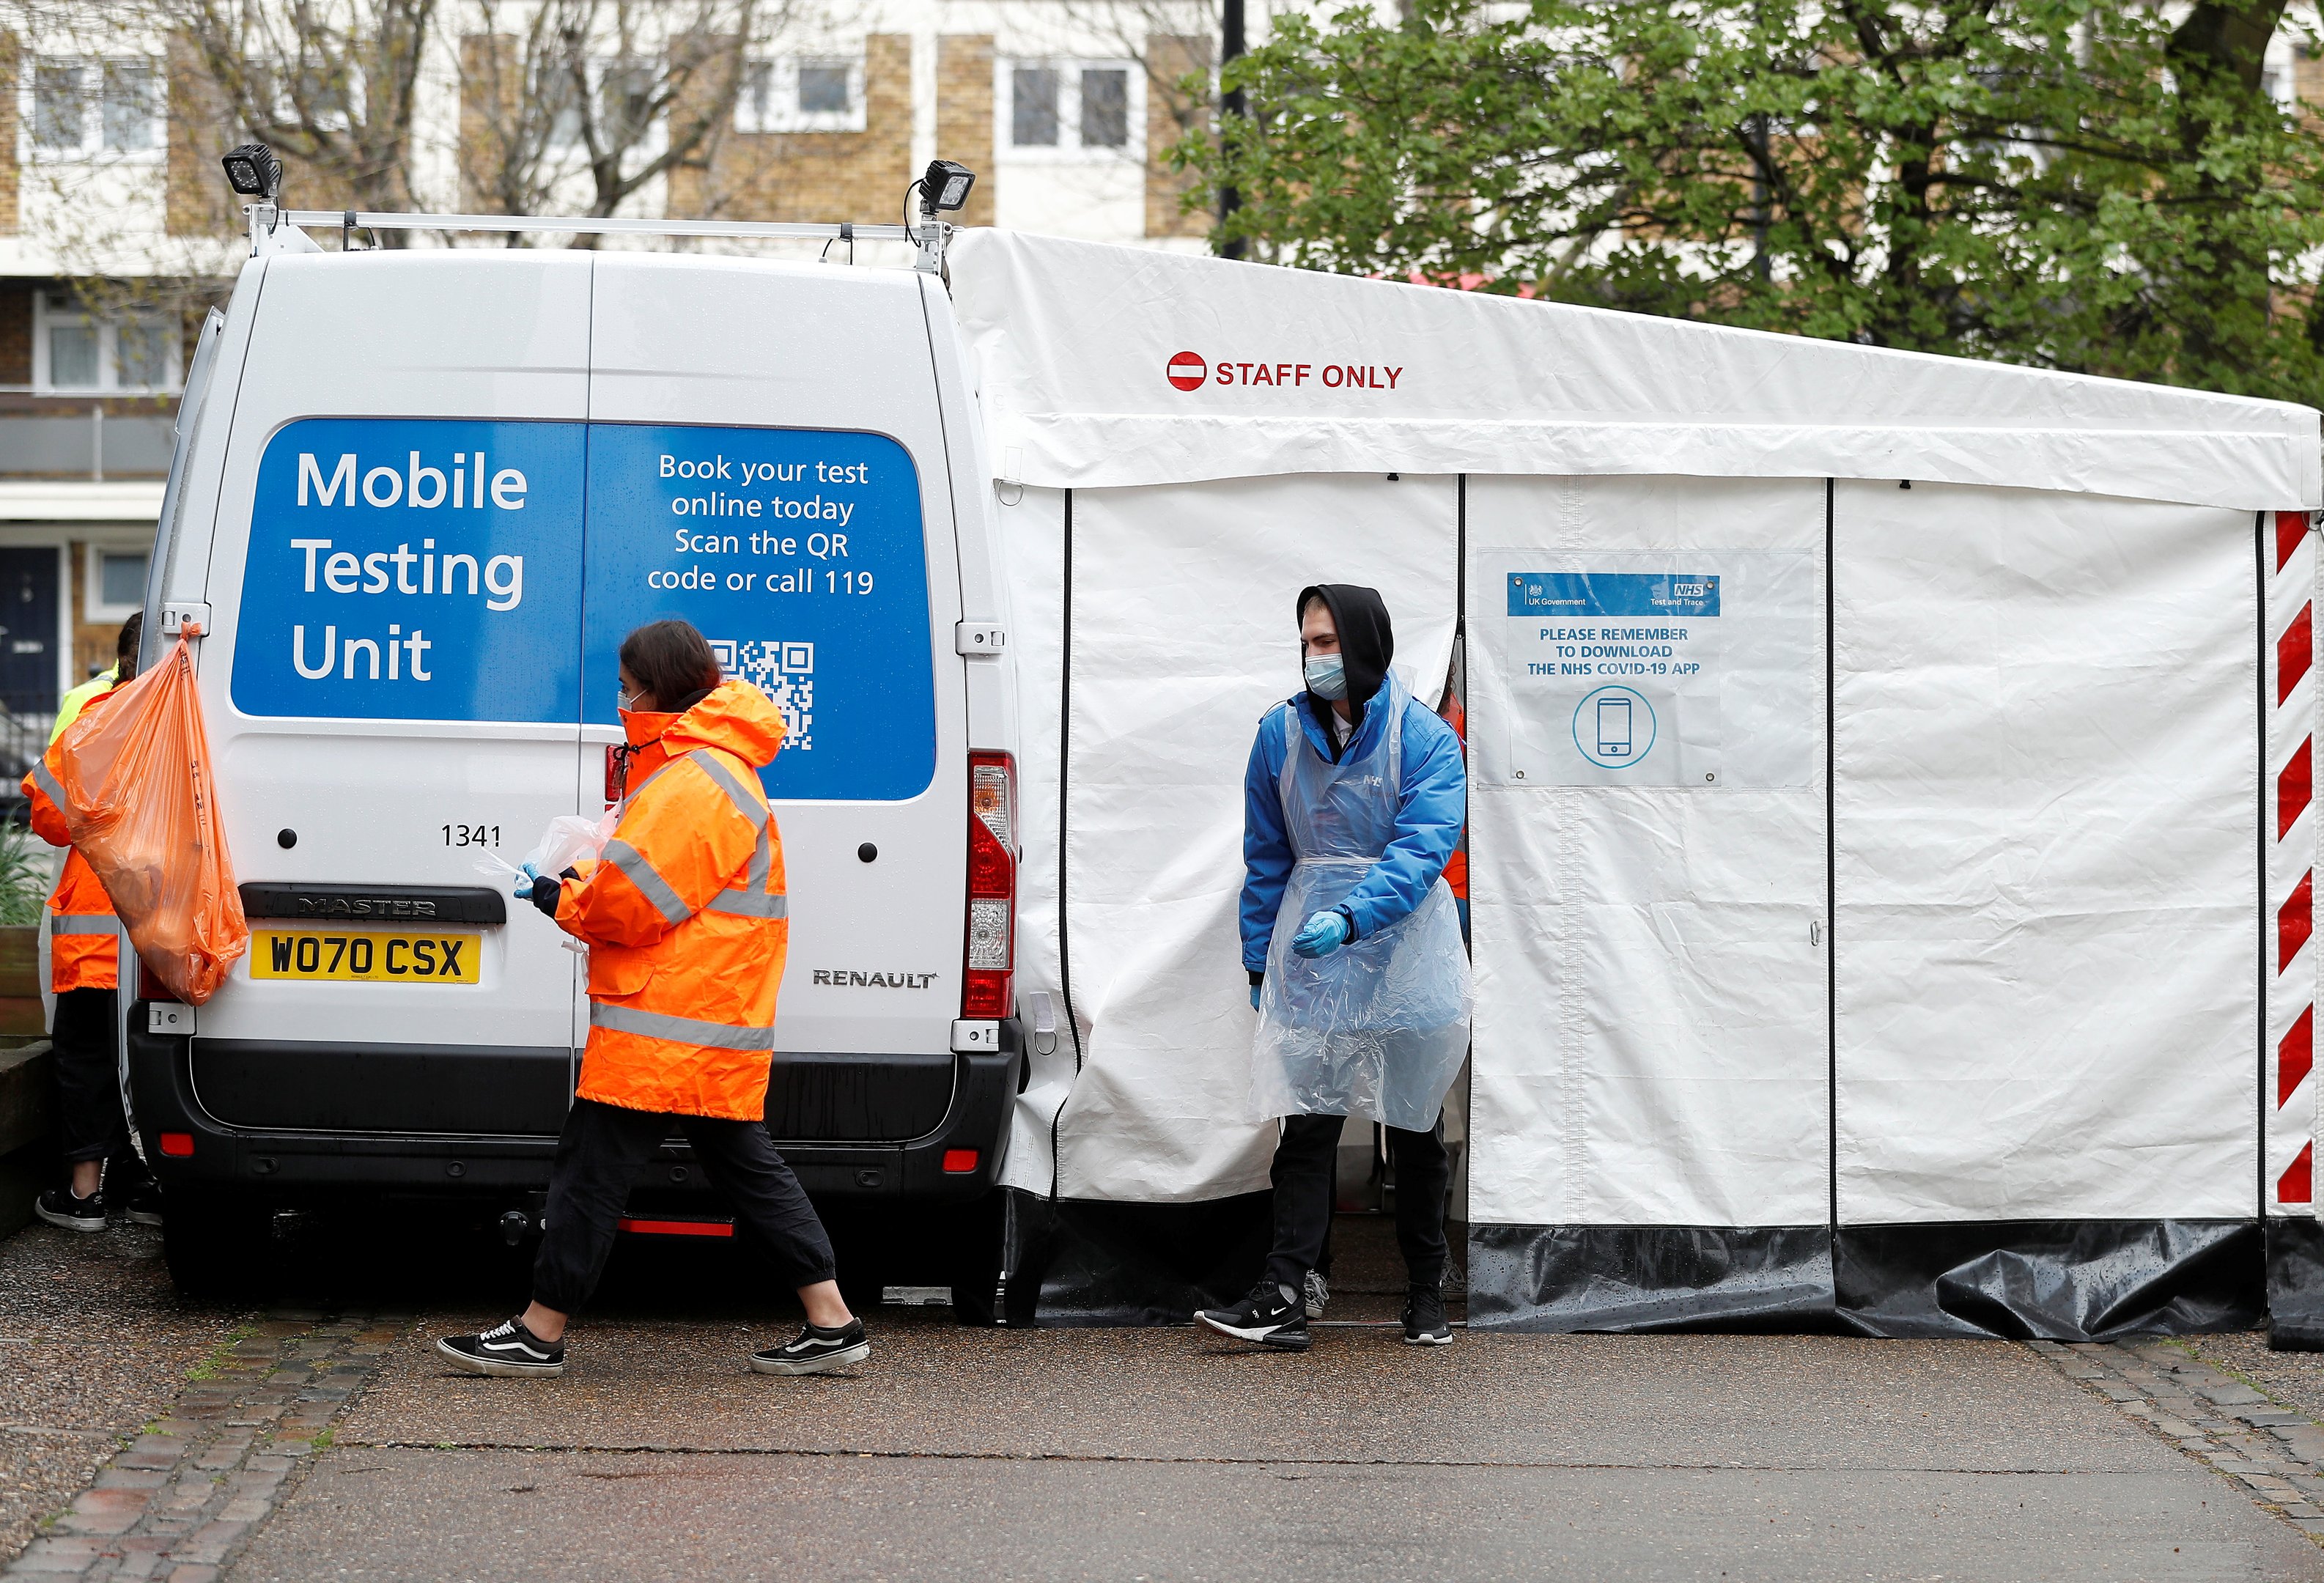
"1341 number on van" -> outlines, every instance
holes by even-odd
[[[501,827],[495,824],[446,824],[440,827],[443,833],[445,845],[454,847],[499,847],[501,841]]]
[[[263,928],[253,930],[249,958],[254,980],[476,984],[479,980],[480,934],[456,932],[396,933],[363,931],[339,934]]]

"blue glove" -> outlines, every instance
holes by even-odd
[[[537,869],[530,861],[521,865],[513,881],[512,897],[521,900],[529,899],[535,883],[540,877]]]
[[[1259,983],[1254,983],[1250,986],[1251,1008],[1255,1011],[1259,1010],[1262,985]]]
[[[1315,958],[1326,955],[1345,944],[1353,931],[1343,915],[1333,911],[1316,913],[1310,917],[1291,943],[1293,951],[1302,957]]]

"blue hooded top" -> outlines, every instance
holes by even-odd
[[[1333,704],[1305,690],[1270,710],[1259,723],[1246,770],[1245,882],[1240,895],[1240,919],[1245,968],[1256,978],[1261,973],[1287,879],[1295,861],[1279,799],[1279,778],[1296,729],[1326,760],[1360,762],[1386,748],[1387,710],[1366,706],[1382,690],[1394,644],[1386,608],[1376,591],[1360,585],[1323,584],[1302,590],[1296,608],[1303,612],[1311,598],[1321,597],[1332,610],[1341,639],[1351,704],[1360,711],[1346,749],[1336,750],[1325,722]],[[1460,838],[1466,816],[1466,778],[1460,741],[1450,726],[1415,698],[1404,707],[1402,767],[1395,833],[1380,861],[1342,904],[1360,939],[1410,915],[1435,882]]]

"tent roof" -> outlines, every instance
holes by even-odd
[[[956,313],[976,353],[989,434],[1001,476],[1047,487],[1110,487],[1296,473],[1672,474],[1710,476],[1895,478],[2058,490],[2250,510],[2324,506],[2318,412],[2307,407],[1573,307],[980,228],[959,235],[949,258]]]

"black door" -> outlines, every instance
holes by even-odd
[[[12,780],[21,776],[43,746],[60,701],[57,653],[60,586],[58,550],[51,548],[0,548],[0,706],[6,712],[5,750],[0,750],[0,766]]]

